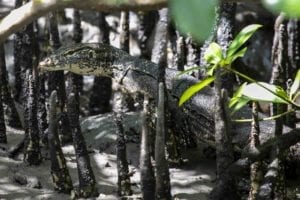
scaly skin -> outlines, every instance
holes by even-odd
[[[60,48],[56,52],[45,59],[39,63],[39,69],[42,71],[53,71],[66,70],[81,75],[112,76],[112,65],[114,65],[115,57],[118,57],[118,52],[116,48],[113,54],[110,46],[102,45],[98,43],[92,43],[88,44],[78,44]]]
[[[157,65],[148,61],[136,58],[129,55],[125,52],[109,45],[97,43],[89,43],[85,44],[77,44],[65,47],[59,49],[39,63],[39,68],[41,72],[48,71],[58,71],[63,70],[72,72],[81,75],[90,75],[111,77],[119,83],[123,82],[128,73],[137,73],[141,76],[143,75],[151,78],[151,84],[156,81]],[[128,92],[141,92],[147,94],[157,93],[149,86],[146,85],[142,87],[134,86],[126,88]]]
[[[108,45],[96,43],[90,44],[78,44],[60,48],[52,54],[39,63],[39,69],[42,71],[56,71],[63,70],[70,71],[77,74],[83,75],[108,76],[113,78],[115,82],[119,83],[126,92],[133,93],[144,93],[155,99],[157,96],[157,87],[158,65],[147,60],[136,58],[119,49]],[[186,133],[197,134],[201,133],[202,137],[207,134],[213,136],[213,122],[212,118],[213,108],[213,91],[209,89],[203,91],[207,94],[198,99],[193,99],[186,104],[184,109],[179,109],[177,105],[177,101],[184,90],[196,82],[197,80],[189,76],[183,76],[176,78],[178,71],[171,69],[166,69],[166,84],[169,91],[170,99],[169,108],[176,111],[174,113],[180,122],[174,122],[174,128],[178,132],[182,131]]]
[[[157,87],[158,65],[146,60],[133,57],[121,50],[111,46],[103,44],[77,44],[61,48],[38,64],[41,71],[50,71],[67,70],[81,75],[110,76],[127,92],[133,93],[138,92],[146,94],[155,99],[157,98]],[[214,141],[214,123],[213,119],[214,107],[214,91],[208,87],[203,90],[192,98],[180,108],[178,106],[178,100],[183,91],[199,81],[191,76],[184,75],[176,78],[178,71],[170,69],[166,69],[166,83],[168,91],[168,106],[172,115],[173,125],[172,129],[177,132],[196,135],[198,139]],[[234,142],[238,144],[240,147],[244,147],[247,142],[250,131],[250,123],[239,123],[233,125],[233,135],[235,135]],[[261,135],[261,144],[273,136],[274,130],[274,121],[264,121],[260,123],[261,133],[266,133]],[[235,118],[251,118],[251,110],[246,107],[237,112]],[[290,129],[285,128],[284,133]]]

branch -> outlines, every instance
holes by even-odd
[[[167,0],[107,0],[63,0],[44,0],[40,1],[34,0],[12,11],[5,17],[0,22],[0,43],[4,41],[8,36],[17,31],[29,23],[48,13],[58,9],[71,8],[79,9],[84,10],[92,10],[104,12],[123,11],[136,11],[140,10],[145,11],[158,9],[167,6],[168,2]],[[222,2],[230,2],[259,3],[261,0],[222,0]]]
[[[0,23],[0,42],[2,42],[11,34],[19,30],[24,26],[29,23],[42,16],[57,9],[72,8],[87,10],[108,11],[133,10],[146,10],[157,9],[163,7],[167,5],[167,0],[124,0],[121,2],[118,0],[84,0],[86,1],[78,0],[70,0],[66,1],[56,0],[50,0],[36,1],[34,0],[14,10],[4,18]]]
[[[264,144],[257,148],[257,151],[251,151],[250,147],[246,146],[243,150],[242,155],[243,158],[248,157],[251,162],[254,162],[258,160],[262,160],[271,154],[270,153],[270,152],[274,146],[274,144],[277,144],[281,151],[284,151],[289,148],[289,147],[294,145],[300,141],[300,129],[298,128],[290,131],[285,134],[281,135],[277,137],[274,137],[266,141]]]

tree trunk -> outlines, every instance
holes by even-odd
[[[181,36],[177,30],[176,32],[177,37],[176,44],[176,51],[174,57],[174,68],[175,66],[178,71],[183,71],[186,63],[186,51],[185,46],[186,48],[184,37],[182,35]]]
[[[230,130],[230,117],[228,112],[227,103],[227,91],[232,91],[232,86],[227,78],[221,77],[221,69],[216,71],[215,90],[216,94],[215,99],[215,110],[214,114],[215,128],[216,156],[217,170],[217,178],[221,181],[223,174],[228,167],[233,161],[233,153],[232,138]],[[234,20],[236,5],[235,3],[225,3],[220,5],[219,12],[217,41],[225,52],[233,38],[234,28]],[[226,88],[226,90],[222,92],[223,88]]]
[[[122,123],[123,119],[123,113],[124,99],[123,95],[119,92],[114,93],[114,109],[113,107],[114,115],[114,121],[116,128],[117,137],[116,146],[117,163],[118,177],[118,192],[120,196],[127,196],[132,194],[128,164],[127,159],[126,144],[123,125]]]
[[[0,90],[2,94],[2,103],[4,108],[5,118],[7,125],[15,128],[22,128],[22,124],[15,105],[14,99],[12,98],[11,91],[8,81],[8,76],[6,68],[5,55],[4,47],[3,44],[0,44],[0,70],[1,86]]]
[[[187,53],[186,54],[187,66],[194,67],[199,65],[200,57],[200,50],[199,46],[195,43],[191,37],[187,37],[186,40],[186,49]]]
[[[167,51],[166,51],[168,40],[168,35],[169,17],[169,13],[167,8],[166,8],[159,10],[159,20],[155,28],[154,45],[152,50],[152,54],[151,61],[159,65],[159,66],[166,67],[167,65]],[[164,76],[165,75],[161,74],[160,77]]]
[[[38,126],[41,139],[42,142],[46,145],[48,144],[48,140],[47,136],[48,132],[47,113],[46,106],[46,98],[45,79],[45,74],[39,74],[39,78],[38,99],[38,111],[37,116],[39,120],[38,121]]]
[[[145,94],[144,99],[144,106],[143,111],[141,115],[142,123],[141,147],[140,159],[141,181],[141,186],[142,196],[144,200],[154,200],[155,198],[155,180],[153,167],[151,161],[150,142],[151,138],[149,132],[149,125],[150,121],[149,117],[151,116],[149,105],[149,99]]]
[[[128,165],[127,159],[126,144],[124,129],[122,122],[123,122],[124,108],[134,104],[132,97],[131,100],[121,93],[117,91],[114,95],[114,109],[113,107],[114,115],[114,120],[116,128],[117,138],[117,143],[116,147],[117,157],[118,179],[118,192],[120,196],[132,195]],[[130,43],[129,20],[129,12],[121,12],[120,21],[120,49],[121,49],[128,53],[130,52],[129,43]],[[131,106],[132,110],[133,106]]]
[[[287,25],[286,24],[287,34],[287,47],[288,65],[288,69],[286,69],[286,78],[289,79],[294,80],[295,77],[298,69],[300,69],[300,30],[299,32],[300,25],[300,21],[297,19],[289,19]],[[296,128],[296,121],[297,123],[296,115],[295,113],[291,113],[286,116],[285,124],[292,128]],[[292,106],[288,105],[288,109],[292,109]],[[290,89],[291,85],[292,84],[288,84],[288,89]]]
[[[39,143],[40,141],[37,117],[37,92],[36,81],[31,69],[27,69],[26,73],[26,77],[25,79],[27,83],[25,87],[25,89],[26,99],[24,103],[25,113],[24,119],[25,125],[25,130],[26,138],[24,156],[24,162],[28,163],[30,165],[38,165],[42,162],[40,147]]]
[[[66,96],[65,93],[64,72],[53,72],[49,73],[48,87],[48,91],[50,95],[53,90],[56,90],[58,95],[58,100],[61,111],[62,113],[64,110]],[[59,37],[59,34],[57,20],[57,13],[55,12],[50,14],[49,15],[49,19],[50,39],[50,44],[53,50],[54,50],[58,49],[61,45]]]
[[[156,170],[156,189],[155,193],[156,197],[155,199],[160,200],[166,199],[167,200],[172,200],[171,193],[170,181],[168,163],[166,159],[165,152],[165,137],[166,133],[165,120],[165,97],[164,99],[165,92],[164,85],[161,81],[159,84],[159,94],[158,98],[157,115],[156,137],[155,140],[155,156],[156,166],[155,164]]]
[[[141,56],[142,58],[150,60],[151,58],[151,50],[148,49],[152,49],[148,47],[150,38],[156,23],[157,19],[157,11],[141,12],[142,11],[138,12],[139,23],[138,30],[138,44],[141,52]]]
[[[25,27],[23,31],[16,34],[15,43],[14,55],[15,61],[15,73],[17,91],[16,96],[16,100],[23,102],[24,114],[24,123],[25,133],[26,137],[24,143],[24,162],[30,165],[36,165],[40,164],[41,160],[41,155],[39,143],[39,134],[37,118],[37,85],[36,66],[33,59],[35,55],[36,46],[34,45],[35,39],[33,28],[33,24],[31,23]],[[16,7],[21,6],[29,1],[25,0],[23,1],[16,1]]]
[[[235,29],[235,21],[236,7],[236,3],[222,3],[219,8],[219,12],[217,28],[217,40],[218,44],[222,47],[224,54],[227,49],[230,43],[233,39],[233,37]],[[221,77],[221,87],[226,89],[228,93],[229,96],[232,96],[233,92],[233,88],[234,76],[235,75],[227,73]]]
[[[290,19],[287,24],[288,44],[288,54],[289,64],[290,66],[288,72],[287,70],[288,76],[288,77],[293,78],[294,78],[296,74],[298,69],[300,69],[300,28],[299,30],[300,25],[300,21],[297,19]]]
[[[61,113],[60,117],[57,119],[60,121],[58,129],[58,132],[60,136],[61,142],[64,143],[69,142],[71,138],[71,134],[67,116],[65,112],[66,97],[65,84],[65,80],[64,73],[62,72],[50,72],[48,75],[48,93],[51,94],[51,92],[55,90],[57,91],[58,99],[58,105],[60,109]],[[61,45],[59,35],[57,19],[57,12],[52,12],[54,13],[49,14],[49,22],[50,40],[50,44],[52,48],[52,50],[54,50],[58,49]]]
[[[51,174],[54,185],[54,189],[58,191],[58,192],[69,193],[72,191],[73,187],[71,178],[67,167],[65,158],[63,154],[58,135],[57,130],[57,126],[56,111],[57,107],[56,103],[57,99],[57,93],[55,90],[51,93],[49,101],[50,108],[49,109],[49,125],[48,142],[50,155],[51,165]]]
[[[155,31],[154,46],[152,50],[152,56],[151,61],[159,65],[158,72],[157,86],[158,88],[158,83],[162,82],[165,86],[165,69],[167,66],[167,46],[169,38],[169,25],[170,21],[169,10],[166,8],[159,10],[159,19],[156,26]],[[174,134],[177,132],[171,132],[170,129],[166,129],[166,135],[168,158],[171,161],[177,162],[181,162],[181,154],[178,147],[178,136]],[[167,127],[171,127],[172,120],[171,122],[168,117],[165,121]],[[170,111],[166,108],[165,112],[166,116],[170,116]],[[168,100],[166,94],[165,96],[165,104]]]
[[[256,200],[260,185],[263,178],[262,169],[262,162],[263,161],[259,160],[250,164],[250,188],[248,200]],[[252,120],[250,138],[249,137],[250,143],[250,152],[254,152],[258,151],[257,147],[258,148],[260,144],[259,137],[260,131],[259,127],[257,102],[253,102],[252,105],[252,110],[253,116]]]
[[[20,54],[24,54],[22,50],[24,45],[22,41],[22,38],[25,37],[25,30],[29,28],[30,28],[31,24],[30,24],[23,29],[18,32],[16,32],[14,36],[14,53],[13,51],[14,57],[14,68],[15,84],[15,88],[14,99],[18,102],[20,102],[20,99],[22,95],[22,90],[23,78],[21,74],[21,71],[23,67],[22,64],[22,59],[23,55]],[[15,8],[18,8],[22,6],[23,2],[23,0],[16,0],[15,3]],[[29,57],[30,56],[27,56],[27,60]]]
[[[67,111],[69,119],[70,125],[72,131],[73,145],[75,149],[79,182],[79,187],[77,192],[76,190],[76,196],[79,198],[83,198],[94,197],[98,196],[95,177],[93,171],[91,167],[90,161],[86,145],[83,135],[82,136],[79,120],[79,107],[78,96],[76,97],[74,93],[68,94],[68,104]]]
[[[130,23],[129,21],[130,17],[130,13],[128,12],[121,12],[120,23],[120,49],[121,49],[130,54],[130,29],[129,25]],[[134,100],[131,96],[123,94],[125,102],[123,103],[127,105],[124,105],[124,109],[131,111],[135,111]]]
[[[78,10],[74,10],[73,15],[74,20],[73,23],[73,41],[76,43],[81,43],[83,35],[83,31],[81,25],[81,18],[80,11]],[[74,74],[76,78],[76,83],[78,87],[78,91],[81,95],[83,91],[83,77],[79,75]]]
[[[7,143],[6,128],[4,119],[3,102],[3,95],[2,95],[3,93],[1,89],[0,90],[0,143]],[[3,84],[1,78],[0,81],[0,85],[2,85]],[[0,76],[2,70],[0,68]]]
[[[89,111],[91,115],[102,114],[111,111],[110,101],[112,93],[112,82],[111,78],[102,76],[98,77],[98,76],[94,78],[94,84],[93,86],[89,104]],[[109,26],[105,19],[106,15],[105,13],[99,13],[99,20],[100,38],[100,42],[105,43],[103,44],[108,44],[110,43],[109,34],[110,33]]]
[[[121,49],[130,54],[129,48],[130,40],[129,23],[129,12],[121,12],[120,23],[121,30],[120,33],[120,49]]]
[[[232,92],[232,82],[230,82],[227,75],[221,77],[222,69],[217,69],[215,73],[216,79],[214,83],[215,93],[215,109],[214,113],[215,131],[216,155],[216,161],[217,185],[224,185],[221,187],[226,187],[226,196],[221,197],[211,193],[211,199],[217,200],[218,199],[236,199],[237,197],[236,187],[234,183],[228,185],[227,179],[228,175],[226,169],[232,164],[234,160],[233,153],[233,147],[232,143],[231,126],[230,117],[227,105],[227,98],[228,100],[227,91]],[[219,8],[218,12],[217,33],[217,40],[225,53],[229,45],[233,38],[234,31],[235,15],[236,3],[222,3]]]
[[[286,199],[285,183],[284,172],[283,157],[283,153],[279,146],[275,142],[273,149],[270,156],[272,161],[268,167],[268,170],[265,176],[265,179],[260,189],[259,195],[259,199]],[[271,83],[280,86],[284,89],[286,89],[286,78],[288,61],[287,48],[287,33],[286,24],[284,18],[284,14],[282,14],[276,19],[275,26],[275,32],[273,45],[272,52],[272,61],[273,67],[272,72]],[[282,136],[283,122],[283,116],[275,120],[275,129],[274,133],[276,138]],[[282,113],[286,111],[286,106],[279,104],[273,104],[271,111],[271,116],[276,115]]]

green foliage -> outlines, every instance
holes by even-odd
[[[298,0],[263,0],[263,5],[264,3],[265,7],[272,11],[276,13],[284,12],[287,16],[292,17],[300,17],[300,1]]]
[[[231,108],[232,109],[231,114],[232,115],[237,111],[246,105],[248,105],[246,104],[250,101],[249,99],[244,97],[239,97],[241,98],[234,98],[230,99],[235,101],[230,101],[229,108]]]
[[[247,47],[245,47],[243,48],[235,53],[235,54],[230,57],[226,60],[226,63],[230,64],[231,63],[235,61],[236,59],[244,56],[247,50]]]
[[[229,103],[229,107],[232,108],[232,114],[244,106],[249,102],[249,99],[243,97],[242,94],[243,91],[245,86],[248,84],[246,83],[245,83],[241,85],[235,92]]]
[[[247,47],[242,48],[242,47],[250,38],[262,25],[256,24],[254,24],[247,26],[238,33],[238,34],[233,40],[230,44],[224,57],[221,46],[214,42],[210,44],[205,53],[204,58],[209,65],[208,75],[212,75],[214,70],[218,67],[224,67],[229,68],[231,67],[231,63],[240,57],[243,57],[247,50]]]
[[[170,0],[169,3],[170,3],[171,13],[176,24],[181,31],[186,34],[190,34],[195,40],[199,41],[203,41],[208,38],[211,33],[215,18],[215,8],[218,2],[217,0],[187,0],[189,1],[181,0]]]
[[[196,93],[215,80],[214,74],[214,70],[219,67],[228,69],[231,67],[231,63],[239,57],[241,57],[246,53],[247,48],[240,49],[249,39],[257,29],[261,27],[261,25],[254,24],[246,27],[240,32],[232,42],[229,47],[225,55],[225,57],[222,49],[220,45],[214,42],[209,45],[204,55],[204,58],[208,64],[208,68],[207,73],[208,77],[192,86],[185,91],[181,97],[179,101],[179,106],[180,106],[192,97]],[[179,73],[182,74],[192,71],[190,69]]]
[[[233,113],[241,108],[251,101],[261,101],[265,102],[276,103],[291,104],[295,106],[298,106],[294,101],[299,94],[298,90],[300,86],[300,70],[299,70],[291,87],[289,93],[282,88],[278,86],[263,82],[257,82],[253,79],[231,68],[232,62],[238,58],[244,56],[247,49],[246,47],[242,47],[249,39],[261,26],[262,25],[254,24],[246,27],[236,36],[229,46],[227,50],[225,56],[220,45],[214,42],[210,44],[205,53],[204,58],[208,64],[207,78],[197,83],[186,90],[181,97],[179,101],[179,107],[188,100],[194,95],[215,80],[214,71],[217,68],[222,68],[228,71],[237,74],[251,83],[245,83],[239,87],[239,88],[234,94],[229,103],[229,107],[232,109]],[[190,69],[180,73],[182,74],[192,71]],[[193,69],[200,69],[197,67]]]
[[[245,49],[240,50],[240,49],[258,29],[262,27],[262,25],[257,24],[254,24],[247,26],[238,33],[238,34],[231,43],[227,51],[227,60],[226,60],[228,64],[233,62],[236,58],[244,56],[245,53],[247,49],[243,48]]]
[[[260,101],[276,103],[290,104],[300,109],[300,105],[296,104],[295,100],[300,94],[299,90],[300,86],[300,70],[299,70],[289,91],[286,91],[282,88],[278,86],[262,82],[259,82],[231,68],[231,64],[238,58],[244,56],[248,48],[243,46],[249,39],[262,25],[254,24],[246,27],[236,36],[229,46],[226,52],[224,52],[219,44],[213,42],[209,46],[204,55],[204,58],[208,64],[207,69],[207,77],[203,80],[193,85],[185,91],[180,98],[179,103],[180,107],[194,95],[215,80],[214,72],[217,68],[221,68],[227,71],[235,74],[245,79],[251,83],[243,83],[234,94],[229,103],[229,106],[234,112],[240,109],[250,101]],[[186,34],[190,34],[193,38],[199,41],[205,40],[211,32],[215,17],[215,7],[217,4],[217,0],[191,0],[187,1],[179,0],[170,0],[171,11],[176,24],[181,31]],[[269,9],[278,13],[283,12],[290,17],[300,17],[300,0],[263,0],[263,4]],[[177,75],[178,76],[198,69],[201,67],[197,67],[184,71]]]
[[[244,102],[245,101],[259,101],[266,102],[281,103],[288,104],[288,96],[287,94],[281,87],[266,83],[262,82],[258,82],[256,83],[244,84],[239,88],[237,93],[234,94],[229,103],[229,107],[233,107],[233,111],[236,111],[242,107],[240,105],[238,108],[234,107],[240,101]]]
[[[290,93],[289,95],[290,99],[294,100],[297,96],[298,95],[296,95],[300,85],[300,71],[299,69],[296,75],[295,79],[290,89]]]
[[[190,87],[186,90],[185,91],[181,97],[179,102],[179,106],[180,106],[188,100],[194,95],[202,89],[207,86],[215,80],[215,78],[213,75],[212,77],[208,77],[203,80],[202,81],[195,84]]]
[[[204,55],[204,59],[207,60],[205,61],[211,65],[218,65],[223,59],[223,55],[221,46],[218,44],[213,42],[213,43],[210,44],[207,49]]]
[[[232,108],[233,112],[234,112],[241,108],[243,106],[237,106],[238,103],[242,104],[246,101],[244,100],[253,101],[260,101],[272,103],[276,103],[291,104],[296,107],[300,107],[295,101],[299,94],[298,89],[299,91],[300,83],[300,70],[298,70],[297,74],[291,87],[290,91],[286,91],[282,88],[278,86],[263,82],[255,82],[248,84],[246,83],[241,86],[240,87],[235,94],[234,94],[229,103],[229,107]]]

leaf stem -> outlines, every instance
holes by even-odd
[[[289,110],[285,112],[281,113],[280,114],[265,118],[259,118],[258,121],[263,121],[274,120],[290,113],[295,112],[294,108]],[[251,122],[252,122],[253,119],[233,119],[232,122],[240,123]]]

